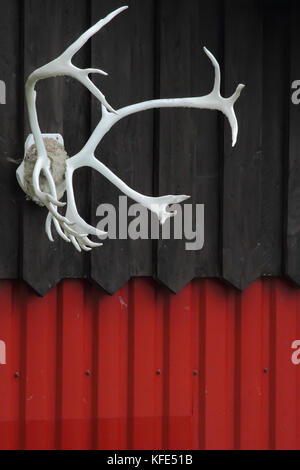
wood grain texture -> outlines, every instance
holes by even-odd
[[[194,157],[193,193],[192,202],[205,205],[205,216],[204,223],[205,237],[203,249],[195,252],[195,277],[219,277],[221,273],[221,266],[220,233],[222,225],[222,209],[220,197],[220,192],[222,187],[223,163],[223,131],[225,118],[219,111],[195,110],[193,117],[195,132],[194,143]],[[191,91],[193,96],[209,92],[212,88],[214,80],[214,71],[209,60],[202,50],[205,45],[215,56],[223,68],[223,45],[224,11],[222,2],[215,0],[209,2],[203,12],[198,5],[198,11],[194,18],[194,26],[192,38],[192,59],[196,67],[191,76]]]
[[[92,23],[121,5],[129,3],[130,9],[124,12],[92,39],[92,66],[102,68],[110,74],[107,78],[95,77],[95,83],[100,86],[111,105],[117,109],[126,105],[152,98],[153,86],[153,2],[121,2],[117,0],[100,2],[92,1]],[[96,156],[130,186],[137,190],[152,195],[152,158],[153,128],[152,114],[148,112],[126,118],[118,123],[105,137],[98,148]],[[112,294],[132,276],[138,273],[151,274],[152,268],[151,242],[137,241],[123,239],[105,239],[103,246],[91,253],[91,279]],[[117,217],[126,217],[126,209],[121,208],[119,213],[119,197],[122,193],[98,173],[92,172],[92,206],[91,220],[95,226],[99,221],[96,212],[99,204],[110,204],[117,208]],[[92,124],[94,129],[101,116],[100,103],[93,99],[92,104]],[[134,202],[128,199],[128,206]],[[117,223],[117,232],[120,230]]]
[[[261,136],[262,114],[262,72],[263,68],[262,53],[262,3],[258,1],[225,1],[225,95],[230,97],[238,83],[245,83],[246,87],[235,106],[239,127],[238,141],[235,147],[231,148],[231,133],[227,122],[225,126],[223,193],[223,278],[238,288],[243,289],[260,276],[260,241],[262,196],[261,187],[262,145]]]
[[[22,28],[22,22],[21,9],[18,1],[12,0],[7,8],[7,2],[0,1],[0,78],[6,85],[4,104],[0,104],[0,218],[1,245],[0,250],[0,278],[17,278],[19,273],[19,244],[21,233],[19,222],[18,198],[22,197],[22,192],[16,188],[15,170],[22,158],[23,150],[22,138],[19,138],[19,132],[23,125],[23,114],[22,109],[23,93],[18,76],[22,71],[22,64],[19,60],[21,53],[21,46],[20,35]]]
[[[62,122],[63,126],[63,134],[67,151],[70,156],[75,155],[83,146],[90,135],[91,119],[91,96],[89,91],[79,82],[68,77],[64,77],[63,100],[63,104],[58,106],[63,108]],[[62,15],[64,19],[63,32],[63,46],[62,50],[74,41],[86,30],[91,26],[91,15],[89,2],[82,2],[82,0],[64,0],[61,4]],[[60,268],[61,278],[84,278],[89,277],[90,265],[90,256],[88,252],[79,253],[74,249],[73,245],[62,242],[62,250]],[[90,210],[91,190],[90,186],[91,180],[91,173],[88,168],[82,168],[75,172],[73,180],[74,192],[79,213],[84,219],[88,220],[90,215]],[[73,57],[73,63],[80,68],[90,67],[91,59],[91,40]]]
[[[186,250],[187,238],[162,240],[158,243],[157,262],[157,278],[174,292],[177,292],[195,276],[217,276],[219,272],[219,172],[219,120],[218,113],[211,113],[206,110],[173,109],[160,111],[159,134],[159,150],[158,177],[159,195],[168,194],[188,194],[192,198],[186,202],[193,205],[193,226],[195,230],[195,204],[205,204],[205,244],[202,251]],[[197,0],[186,3],[179,1],[165,1],[160,3],[161,7],[158,15],[160,31],[160,97],[203,96],[211,91],[214,81],[214,71],[202,49],[205,45],[220,58],[221,49],[220,40],[220,30],[221,9],[219,1],[212,1],[204,10]],[[175,224],[171,219],[171,228]]]
[[[194,29],[192,25],[197,1],[191,1],[186,3],[168,0],[160,3],[159,19],[160,35],[160,97],[167,98],[191,96],[191,80],[193,66],[197,66],[194,74],[198,75],[198,64],[193,64],[191,58],[192,43],[191,38],[191,33]],[[185,194],[190,195],[193,184],[193,172],[195,145],[195,137],[194,120],[197,114],[191,110],[173,108],[175,109],[164,109],[159,112],[159,152],[158,175],[158,195],[171,194]],[[177,218],[180,225],[180,218],[176,216],[166,222],[164,228],[170,223],[172,238],[158,241],[157,260],[157,279],[169,288],[172,292],[177,292],[194,277],[194,252],[185,252],[185,241],[181,239],[175,240],[173,227]],[[191,31],[186,35],[188,25]]]
[[[23,239],[22,258],[23,278],[38,294],[43,295],[60,280],[61,242],[56,234],[54,243],[49,242],[44,228],[47,210],[29,202],[23,202]],[[42,4],[39,0],[25,0],[24,5],[24,83],[29,75],[33,70],[55,58],[62,52],[64,24],[60,1],[45,0]],[[40,81],[37,86],[37,110],[42,133],[63,133],[63,77]],[[26,116],[24,138],[30,133],[26,111]],[[45,17],[45,21],[40,20]]]
[[[288,196],[286,208],[286,241],[285,246],[286,250],[285,257],[285,272],[293,281],[300,285],[300,259],[299,255],[300,245],[300,158],[300,112],[299,105],[294,104],[289,99],[289,152],[287,176],[288,178]],[[300,80],[300,70],[299,51],[300,37],[299,22],[300,6],[298,1],[292,1],[291,5],[290,16],[290,76],[289,85],[296,80]]]
[[[261,188],[262,194],[261,221],[261,233],[260,237],[261,249],[261,275],[281,275],[284,259],[283,244],[286,204],[286,171],[288,159],[287,138],[288,139],[289,84],[289,5],[282,0],[268,1],[264,1],[263,69],[263,91],[262,158]]]

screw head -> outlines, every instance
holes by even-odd
[[[18,379],[20,376],[20,374],[17,370],[14,374],[14,378]]]
[[[193,375],[196,376],[198,375],[198,370],[193,370]]]
[[[157,369],[156,372],[157,375],[161,375],[161,370],[159,369]]]
[[[91,374],[91,372],[88,368],[85,372],[86,377],[87,376],[90,376]]]

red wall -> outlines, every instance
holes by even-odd
[[[300,448],[300,366],[291,364],[292,342],[300,337],[300,291],[285,281],[277,279],[258,281],[241,294],[217,281],[194,281],[176,296],[147,279],[133,280],[111,298],[84,281],[63,281],[44,298],[39,298],[22,282],[0,281],[0,339],[6,343],[6,365],[0,365],[0,449],[91,449],[237,449]]]

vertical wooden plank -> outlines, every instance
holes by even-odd
[[[22,30],[20,1],[14,0],[9,3],[1,2],[0,32],[0,78],[5,84],[5,90],[4,103],[0,103],[0,184],[1,188],[0,207],[1,216],[0,221],[1,242],[0,257],[0,277],[6,279],[18,277],[19,269],[19,216],[18,201],[22,191],[18,189],[15,176],[15,171],[23,156],[22,132],[23,122],[23,93],[20,86],[20,74],[22,74],[22,41],[21,34]]]
[[[132,0],[124,3],[129,5],[128,15],[130,15],[131,28],[130,35],[126,40],[130,40],[131,46],[131,84],[127,85],[131,88],[128,104],[154,99],[154,92],[156,72],[155,65],[156,58],[155,43],[155,2],[148,0],[137,2]],[[153,110],[132,115],[127,121],[126,134],[128,150],[131,155],[131,164],[132,172],[131,183],[133,188],[143,194],[153,195],[154,147],[154,125]],[[130,276],[144,276],[153,275],[153,244],[151,239],[147,240],[130,240]],[[125,17],[122,21],[127,21],[130,19]],[[120,128],[117,132],[122,132]]]
[[[95,77],[95,82],[105,94],[111,105],[116,108],[151,98],[153,91],[153,59],[152,54],[153,30],[153,5],[151,1],[137,2],[121,2],[117,0],[92,1],[92,23],[124,4],[129,3],[130,8],[103,29],[92,41],[92,59],[93,67],[101,67],[110,74],[106,79]],[[126,118],[108,133],[97,152],[97,157],[128,184],[138,190],[151,194],[152,182],[152,112]],[[152,264],[150,244],[145,242],[132,243],[121,237],[117,240],[105,240],[103,247],[91,252],[91,278],[110,293],[114,292],[129,279],[131,274],[150,274]],[[102,203],[113,204],[118,215],[127,219],[127,209],[119,208],[120,191],[97,173],[92,173],[92,211],[91,218],[95,226],[100,219],[96,216],[97,207]],[[100,103],[93,99],[92,104],[92,124],[94,129],[101,116]],[[133,202],[128,200],[128,206]]]
[[[300,212],[300,195],[299,191],[300,171],[300,162],[299,158],[300,150],[300,137],[299,133],[300,125],[300,114],[299,105],[293,103],[291,99],[286,94],[284,99],[289,100],[289,154],[287,176],[288,174],[287,201],[286,209],[287,213],[286,228],[286,248],[285,271],[288,276],[300,286],[300,264],[299,260],[300,238],[299,222]],[[290,68],[289,87],[295,81],[300,79],[299,48],[300,33],[298,20],[300,12],[300,6],[299,2],[292,0],[290,12]]]
[[[192,113],[193,125],[195,132],[193,140],[193,156],[194,160],[193,173],[192,201],[186,201],[205,205],[204,228],[204,246],[202,250],[195,252],[195,276],[200,277],[219,277],[221,273],[220,241],[221,219],[220,189],[222,185],[222,179],[223,129],[224,117],[220,112],[214,111],[196,110]],[[200,2],[196,2],[198,10],[192,37],[192,58],[193,62],[191,75],[192,97],[208,93],[212,88],[214,80],[214,71],[202,49],[204,45],[214,54],[221,66],[223,61],[223,26],[224,18],[223,3],[218,0],[207,3],[204,10]]]
[[[262,90],[262,3],[258,1],[243,1],[231,0],[225,2],[225,78],[225,95],[230,96],[238,83],[245,83],[246,87],[235,106],[237,118],[239,123],[239,133],[237,145],[232,150],[231,143],[231,132],[227,121],[225,125],[223,203],[223,278],[237,287],[243,289],[260,275],[260,247],[261,191],[261,161],[262,157],[261,146]]]
[[[47,211],[31,202],[23,202],[23,210],[23,279],[41,295],[43,295],[60,280],[60,241],[57,235],[56,242],[51,244],[46,235],[44,227]],[[62,2],[56,0],[52,1],[48,0],[42,3],[38,0],[24,0],[24,80],[26,80],[29,74],[35,69],[59,55],[62,51],[64,24],[64,19],[62,13]],[[42,133],[63,133],[63,109],[62,105],[63,97],[63,77],[42,81],[38,86],[37,108]],[[30,132],[26,110],[25,138]],[[45,18],[43,27],[41,27],[41,18]]]
[[[283,246],[283,234],[286,192],[286,160],[288,123],[289,83],[288,85],[289,66],[288,62],[289,56],[289,49],[288,33],[289,29],[288,18],[290,2],[279,0],[265,0],[263,14],[264,25],[263,74],[263,116],[262,139],[263,147],[262,170],[262,182],[261,235],[259,241],[261,245],[261,275],[280,275],[282,271],[282,263],[284,259]]]
[[[64,77],[63,95],[62,100],[58,105],[61,109],[62,117],[63,132],[65,147],[70,157],[76,154],[84,145],[90,135],[91,107],[91,94],[81,83],[68,77]],[[79,0],[64,0],[60,5],[61,16],[64,20],[59,34],[62,34],[61,45],[61,50],[63,50],[81,35],[85,31],[91,26],[90,9],[90,2]],[[61,278],[84,278],[89,276],[90,266],[90,258],[89,253],[83,251],[79,254],[72,244],[63,242],[61,250],[61,261],[60,268]],[[73,178],[74,193],[79,214],[89,222],[90,212],[90,181],[91,175],[89,169],[85,167],[75,172]],[[73,63],[80,68],[87,68],[91,66],[91,43],[90,41],[73,57]]]
[[[195,204],[205,204],[205,246],[203,251],[186,250],[186,239],[175,239],[171,233],[171,240],[163,240],[158,243],[157,264],[157,278],[176,293],[196,275],[200,276],[205,273],[209,276],[216,276],[219,271],[218,233],[219,217],[218,184],[219,169],[218,114],[200,110],[174,109],[160,111],[159,122],[159,159],[157,173],[159,195],[168,194],[190,194],[191,198],[187,203],[192,204],[195,213]],[[204,44],[218,56],[220,55],[220,2],[212,1],[203,8],[200,2],[192,0],[188,2],[174,1],[161,2],[158,17],[160,32],[160,78],[159,97],[168,97],[201,96],[209,93],[213,87],[214,77],[213,70],[203,51]],[[195,226],[195,214],[192,222]]]

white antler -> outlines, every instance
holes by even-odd
[[[114,112],[113,108],[109,105],[101,91],[93,84],[89,77],[89,73],[98,73],[104,75],[108,75],[101,70],[91,68],[85,69],[81,69],[75,66],[72,62],[72,58],[87,41],[91,37],[120,13],[128,7],[126,6],[118,9],[99,21],[92,27],[84,33],[56,59],[37,69],[29,76],[25,86],[25,93],[30,125],[37,150],[37,160],[34,168],[33,177],[33,186],[37,197],[48,209],[53,218],[57,230],[61,237],[68,241],[74,241],[72,237],[85,234],[79,234],[71,229],[72,223],[58,213],[56,206],[64,206],[65,204],[58,201],[54,182],[50,170],[50,164],[39,125],[36,106],[36,93],[35,89],[36,83],[40,80],[61,75],[69,76],[78,80],[108,109],[112,112]],[[51,195],[41,191],[39,181],[41,171],[43,171],[50,187]],[[46,224],[48,234],[50,217],[48,217]],[[61,226],[70,236],[69,238],[61,231]]]
[[[179,203],[190,197],[185,195],[176,196],[172,195],[157,197],[145,196],[132,189],[95,157],[95,150],[108,131],[120,120],[134,113],[156,108],[182,107],[215,110],[219,110],[228,118],[232,131],[232,146],[236,143],[238,131],[238,125],[234,110],[234,104],[238,98],[244,85],[239,84],[233,96],[226,98],[222,97],[220,93],[220,67],[214,56],[204,47],[205,52],[210,59],[215,69],[215,81],[213,89],[208,95],[200,97],[169,99],[160,99],[143,102],[128,106],[115,111],[110,106],[103,95],[88,78],[88,74],[94,72],[105,73],[99,70],[93,69],[80,70],[70,62],[73,56],[91,36],[127,7],[122,7],[101,20],[87,31],[60,56],[48,64],[33,72],[26,83],[26,94],[30,123],[36,144],[38,157],[33,174],[33,184],[36,195],[50,210],[46,222],[46,231],[51,241],[51,221],[53,221],[58,232],[66,241],[71,241],[78,251],[87,250],[100,245],[89,240],[88,235],[104,235],[100,231],[85,222],[78,213],[74,196],[72,180],[74,171],[82,166],[88,166],[96,170],[129,197],[158,215],[159,220],[162,224],[175,213],[166,210],[170,204]],[[66,161],[66,169],[65,173],[67,196],[67,205],[66,218],[59,214],[56,206],[64,205],[57,200],[55,185],[49,167],[49,163],[38,122],[35,103],[35,95],[34,86],[38,80],[57,75],[68,75],[77,79],[87,87],[102,104],[102,118],[81,151]],[[42,169],[49,183],[51,195],[40,191],[39,182],[39,176]]]

